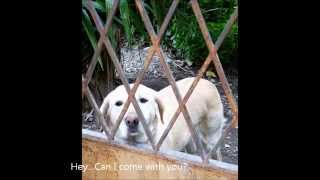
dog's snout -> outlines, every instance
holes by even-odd
[[[138,118],[136,118],[132,119],[127,117],[125,120],[127,125],[129,126],[138,125],[139,121],[138,122]]]
[[[133,122],[135,125],[138,125],[138,119],[134,119]]]
[[[133,132],[137,131],[137,129],[139,122],[138,117],[135,115],[129,115],[125,118],[125,122],[130,131]]]

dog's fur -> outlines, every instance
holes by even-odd
[[[201,135],[203,142],[208,145],[206,148],[210,148],[215,145],[222,134],[222,130],[225,120],[223,113],[223,106],[218,92],[215,86],[210,82],[204,79],[201,79],[186,104],[188,110],[194,126]],[[135,96],[144,115],[145,119],[154,139],[155,139],[157,143],[164,130],[168,125],[173,115],[178,107],[178,102],[171,87],[169,86],[157,92],[143,85],[139,85],[138,89]],[[162,145],[161,148],[181,151],[189,145],[192,138],[182,113],[181,113]],[[104,100],[100,109],[106,119],[114,124],[118,117],[128,96],[128,95],[123,85],[113,90]],[[140,122],[138,126],[138,132],[133,136],[128,133],[128,129],[124,121],[122,121],[116,134],[116,138],[126,139],[134,137],[134,141],[141,143],[147,143],[148,141]],[[182,98],[185,95],[195,78],[186,78],[176,82]],[[130,115],[137,115],[131,103],[124,119]],[[147,99],[148,101],[144,103],[140,102],[141,97]],[[115,104],[120,101],[123,103],[120,107]]]

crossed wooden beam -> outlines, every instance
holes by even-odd
[[[165,61],[164,57],[164,53],[160,44],[161,40],[178,5],[179,0],[173,0],[173,1],[163,22],[157,35],[156,34],[149,17],[143,5],[142,0],[134,0],[152,43],[152,45],[148,50],[143,69],[139,74],[131,90],[117,56],[111,44],[109,38],[105,36],[111,25],[114,16],[119,5],[119,0],[114,0],[112,8],[108,15],[106,23],[104,27],[93,5],[92,0],[87,0],[86,8],[87,8],[99,32],[100,36],[97,47],[94,52],[90,65],[84,77],[82,77],[82,87],[83,91],[96,114],[98,122],[97,123],[98,127],[101,127],[106,134],[109,140],[113,140],[116,133],[123,118],[129,107],[130,103],[132,103],[143,126],[144,130],[153,149],[157,152],[182,111],[185,120],[192,137],[192,141],[197,148],[204,163],[208,163],[211,152],[217,149],[221,144],[225,136],[229,130],[237,125],[238,117],[238,108],[231,91],[230,87],[226,78],[220,61],[217,52],[223,41],[231,29],[237,18],[238,9],[236,8],[219,37],[215,46],[210,35],[203,16],[200,9],[199,4],[197,0],[192,0],[190,1],[192,8],[197,20],[209,51],[209,54],[201,67],[194,81],[183,98],[181,96],[169,66]],[[190,115],[186,107],[186,103],[203,75],[207,69],[211,62],[213,62],[225,93],[233,115],[232,122],[228,124],[216,146],[211,149],[206,153],[201,142],[200,136],[193,126]],[[179,104],[179,106],[172,117],[167,127],[164,131],[158,142],[153,139],[142,112],[134,96],[155,54],[157,54],[160,58],[160,63],[163,68],[167,78]],[[128,97],[119,116],[114,124],[110,128],[107,124],[88,86],[93,74],[97,61],[103,45],[105,46],[115,67],[128,94]]]

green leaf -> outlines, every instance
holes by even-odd
[[[86,7],[87,0],[82,0],[82,7]]]
[[[122,20],[115,16],[114,15],[113,20],[122,26],[123,26]]]
[[[188,66],[192,66],[193,62],[191,60],[187,59],[186,58],[186,62]]]
[[[94,29],[94,28],[93,24],[92,24],[88,14],[87,13],[83,8],[82,13],[83,13],[82,24],[89,39],[92,46],[94,50],[97,48],[97,40],[95,36]],[[98,58],[98,60],[99,64],[102,70],[104,70],[103,66],[100,55]]]
[[[94,1],[96,2],[102,6],[106,7],[105,6],[105,0],[98,0]]]
[[[104,4],[102,4],[97,1],[98,2],[93,2],[93,4],[95,8],[96,9],[102,12],[106,12],[106,8],[105,8]]]
[[[113,0],[104,0],[104,3],[106,9],[107,15],[109,15],[107,14],[111,11],[113,4]],[[102,1],[103,1],[103,0],[99,0]]]
[[[108,36],[110,40],[111,44],[113,48],[116,48],[117,44],[116,35],[116,28],[117,28],[115,24],[112,23],[110,27],[106,36]],[[106,18],[112,9],[113,4],[113,0],[104,0],[105,5],[106,9]],[[122,23],[120,19],[115,16],[114,15],[113,20],[114,20],[120,24],[121,25]]]
[[[125,33],[128,43],[128,44],[130,48],[133,42],[133,31],[132,27],[133,27],[131,23],[130,16],[130,12],[129,5],[127,0],[121,0],[120,5],[120,15],[122,22],[122,23]]]
[[[206,74],[206,76],[210,78],[217,77],[215,73],[211,71],[207,71]]]
[[[162,24],[163,18],[163,13],[165,10],[163,6],[164,6],[165,1],[160,1],[160,2],[157,0],[151,0],[150,2],[151,4],[152,10],[153,8],[152,13],[155,20],[156,20],[155,23],[157,31],[159,31],[160,25]]]
[[[153,7],[152,9],[148,4],[145,3],[143,4],[146,9],[147,10],[148,10],[153,14],[155,14],[154,9],[153,11]]]
[[[117,41],[116,38],[116,28],[115,24],[112,24],[110,28],[109,27],[108,36],[111,42],[112,47],[115,48],[116,48]]]

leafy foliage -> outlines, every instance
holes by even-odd
[[[205,59],[208,54],[207,48],[189,1],[182,0],[179,4],[177,9],[170,23],[165,36],[164,39],[163,45],[170,47],[172,47],[178,51],[177,54],[185,59],[194,63],[200,63]],[[114,22],[108,33],[108,37],[109,37],[113,46],[117,45],[115,37],[116,28],[120,28],[124,34],[129,47],[143,41],[148,42],[149,38],[137,9],[136,8],[134,0],[120,0],[119,10],[120,14],[114,17]],[[210,33],[213,40],[216,41],[237,4],[237,0],[199,0],[201,10],[204,16]],[[146,9],[149,14],[151,21],[157,33],[171,4],[172,0],[145,0],[143,2]],[[234,52],[237,48],[238,28],[237,24],[235,24],[219,50],[219,55],[222,63],[229,63]],[[95,48],[96,38],[98,34],[91,20],[86,12],[85,5],[86,0],[83,0],[83,26],[89,38],[93,48]],[[97,0],[92,2],[94,2],[94,6],[103,20],[105,20],[112,7],[113,0]]]
[[[191,6],[186,1],[182,1],[173,19],[173,23],[169,30],[171,35],[172,35],[170,39],[172,44],[174,48],[176,48],[181,55],[188,60],[195,63],[201,63],[205,59],[208,54],[208,50],[205,43],[195,16],[194,15]],[[217,0],[201,0],[199,1],[202,12],[205,18],[208,29],[213,40],[215,42],[220,34],[223,30],[226,23],[233,11],[236,5],[236,1],[232,0],[227,1]],[[231,31],[227,36],[219,50],[219,56],[223,64],[224,63],[230,63],[231,58],[235,49],[237,48],[238,28],[236,24],[234,24]]]
[[[82,12],[83,16],[82,20],[82,24],[86,33],[91,44],[94,50],[95,49],[97,48],[97,40],[95,34],[95,30],[93,25],[91,21],[89,16],[85,10],[83,8]],[[101,57],[98,57],[98,61],[101,68],[103,71],[103,66],[102,64]]]

